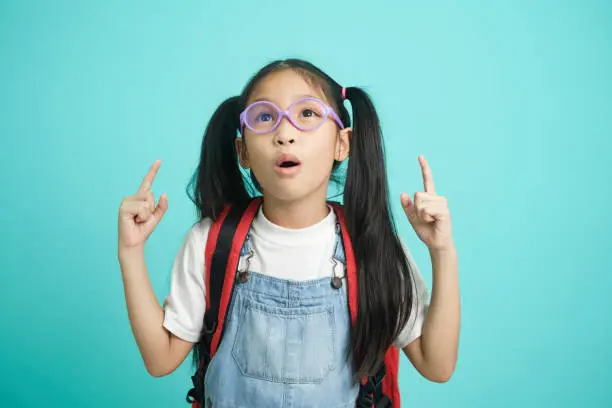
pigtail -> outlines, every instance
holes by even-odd
[[[224,206],[231,203],[236,204],[243,203],[249,200],[250,196],[246,189],[238,161],[235,141],[239,125],[239,113],[240,97],[235,96],[228,99],[221,104],[213,114],[208,124],[202,141],[199,165],[188,188],[194,192],[189,196],[196,206],[200,219],[208,217],[214,220],[221,212]]]
[[[199,219],[207,218],[216,219],[227,204],[239,204],[247,201],[250,197],[247,192],[239,165],[235,142],[239,125],[239,115],[240,97],[231,97],[222,103],[213,114],[208,124],[202,141],[199,165],[190,182],[187,189],[189,198],[195,203]],[[202,356],[206,355],[202,339],[193,345],[193,362],[194,366],[198,365]]]
[[[400,241],[396,233],[388,198],[388,187],[380,122],[373,103],[367,93],[359,88],[351,87],[346,89],[346,97],[352,106],[353,130],[350,145],[350,157],[347,168],[344,196],[344,202],[347,226],[356,257],[358,272],[358,284],[359,298],[357,323],[352,332],[351,347],[358,377],[374,374],[384,359],[384,355],[409,319],[413,293],[410,283],[408,264]]]

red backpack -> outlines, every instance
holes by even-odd
[[[209,231],[205,251],[205,275],[207,307],[205,314],[202,336],[198,346],[199,356],[199,364],[195,374],[191,377],[193,384],[187,395],[187,402],[191,403],[193,408],[203,408],[205,399],[204,380],[206,370],[216,351],[222,338],[226,311],[231,301],[233,285],[236,278],[236,272],[242,246],[261,202],[261,198],[255,198],[245,205],[228,205],[213,223]],[[399,359],[399,350],[392,346],[386,351],[383,367],[374,375],[362,379],[356,408],[400,408],[400,398],[398,381]],[[348,304],[353,324],[357,315],[358,292],[356,264],[352,246],[346,229],[343,209],[338,203],[330,202],[336,213],[340,224],[347,264]]]

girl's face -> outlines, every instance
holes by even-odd
[[[254,133],[245,126],[243,136],[236,139],[236,145],[240,158],[241,165],[252,170],[267,195],[283,201],[295,201],[314,195],[321,195],[325,198],[334,160],[341,161],[348,157],[350,128],[341,129],[330,115],[319,128],[309,131],[298,130],[285,116],[273,131],[263,134]],[[306,97],[316,97],[331,106],[322,91],[310,85],[302,76],[290,69],[286,69],[272,73],[259,82],[248,99],[247,105],[259,100],[271,101],[282,110],[288,109],[296,100]],[[302,113],[305,121],[313,113],[306,111]]]

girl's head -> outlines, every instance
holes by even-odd
[[[194,188],[193,200],[201,217],[215,218],[226,204],[243,202],[260,193],[283,200],[297,200],[313,194],[324,197],[330,178],[349,153],[352,132],[349,113],[343,103],[343,97],[350,98],[351,93],[358,93],[356,88],[347,88],[344,93],[340,85],[317,67],[303,60],[291,59],[275,61],[265,66],[250,79],[240,95],[229,98],[220,105],[209,122],[202,145],[201,163],[190,186]],[[328,107],[330,111],[320,126],[313,130],[305,130],[314,121],[313,116]],[[276,165],[289,166],[292,159],[300,162],[297,168],[280,170]],[[269,132],[262,132],[262,126],[271,122],[275,123],[280,119],[274,129],[264,128]],[[319,99],[325,106],[311,99],[299,102],[304,96]],[[291,120],[278,113],[290,109]],[[274,105],[261,103],[269,101]]]
[[[254,78],[244,91],[241,102],[240,131],[243,136],[236,139],[236,146],[242,167],[251,169],[264,195],[286,201],[299,200],[314,194],[325,200],[327,187],[333,168],[348,156],[351,130],[343,125],[348,121],[348,114],[340,101],[336,100],[334,93],[329,90],[325,92],[325,82],[303,69],[297,69],[288,64],[279,63],[272,72],[265,72]],[[340,114],[344,117],[344,121],[337,115],[341,106]]]
[[[259,192],[283,201],[301,200],[307,197],[317,196],[324,200],[330,178],[343,160],[348,159],[343,196],[346,225],[357,262],[359,297],[357,321],[352,331],[350,347],[358,377],[375,372],[388,349],[408,320],[412,303],[411,275],[402,246],[396,234],[388,200],[388,191],[381,131],[378,116],[370,97],[360,88],[342,86],[318,68],[304,60],[291,59],[271,62],[253,76],[240,95],[227,99],[215,111],[208,125],[203,139],[199,166],[190,186],[193,190],[192,197],[200,217],[216,219],[226,204],[244,204]],[[348,99],[352,108],[353,124],[343,102]]]

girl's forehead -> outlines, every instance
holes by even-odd
[[[327,103],[329,103],[321,87],[314,83],[303,75],[290,69],[274,72],[268,75],[256,84],[247,101],[247,105],[257,100],[268,100],[282,107],[287,107],[294,101],[302,97],[307,96],[317,97]]]

